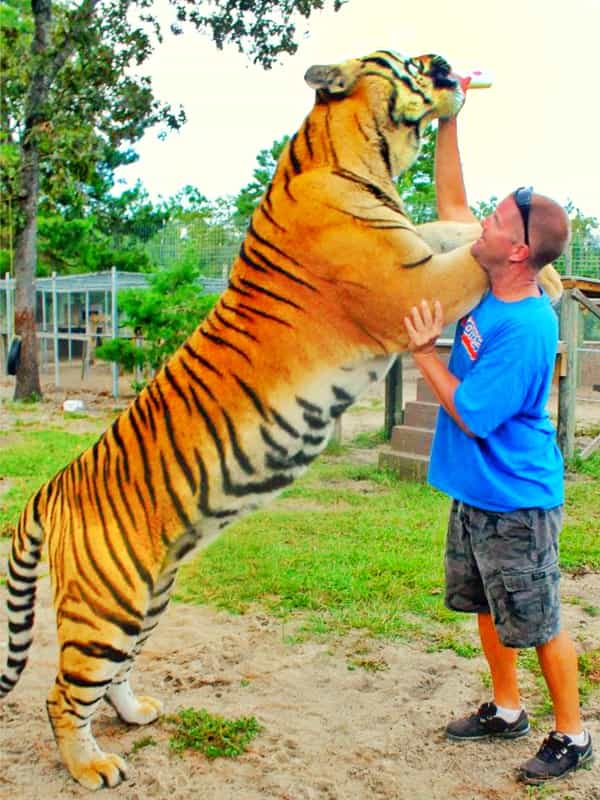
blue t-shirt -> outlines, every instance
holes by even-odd
[[[467,436],[442,407],[439,412],[430,460],[429,482],[454,498],[483,509],[495,511],[510,511],[520,508],[551,508],[563,503],[563,464],[554,429],[546,411],[558,340],[558,322],[548,297],[544,294],[514,302],[503,302],[489,292],[475,309],[458,323],[448,368],[460,381],[454,396],[456,410],[475,438]]]

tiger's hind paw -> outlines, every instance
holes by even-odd
[[[115,787],[128,778],[127,764],[118,754],[102,753],[96,758],[70,767],[70,771],[74,779],[87,789],[94,790]]]
[[[163,702],[150,696],[134,696],[135,703],[131,707],[127,709],[127,719],[119,712],[118,712],[124,721],[141,725],[148,724],[155,721],[163,712]]]
[[[115,709],[122,720],[127,723],[141,725],[148,724],[154,721],[162,714],[163,708],[161,701],[149,696],[135,696],[132,691],[127,681],[111,687],[105,698]]]

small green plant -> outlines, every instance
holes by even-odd
[[[473,658],[481,654],[480,648],[462,640],[456,638],[450,634],[446,634],[438,637],[434,643],[427,648],[427,652],[434,652],[444,650],[451,650],[461,657],[466,658]]]
[[[541,800],[554,794],[554,787],[547,785],[545,786],[543,785],[538,787],[534,786],[526,786],[526,797],[530,800]],[[569,800],[569,798],[565,796],[566,797],[561,797],[561,800]]]
[[[580,693],[583,704],[589,696],[600,689],[600,648],[579,654],[578,661],[580,680]]]
[[[354,657],[349,660],[347,664],[349,670],[362,669],[368,672],[374,673],[389,670],[389,664],[382,658],[376,658]]]
[[[327,445],[325,453],[330,456],[340,456],[347,452],[347,447],[339,441],[335,439],[331,439]]]
[[[166,722],[175,726],[175,730],[169,742],[170,747],[175,753],[180,753],[187,749],[200,751],[209,759],[221,757],[235,757],[245,752],[248,743],[260,732],[261,728],[255,717],[243,717],[232,720],[228,720],[220,716],[211,714],[204,709],[197,710],[190,708],[180,710],[177,714],[163,718]]]
[[[156,746],[157,743],[152,736],[145,736],[135,741],[132,746],[130,753],[133,754],[142,749],[149,746]]]
[[[385,428],[381,428],[375,431],[369,431],[358,433],[352,440],[350,444],[354,447],[368,449],[373,448],[385,443],[386,439]]]

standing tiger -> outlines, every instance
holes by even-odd
[[[432,55],[410,58],[382,51],[334,66],[310,67],[305,79],[316,92],[316,104],[282,154],[274,178],[254,214],[225,291],[210,314],[96,444],[47,482],[28,503],[15,529],[8,567],[8,657],[0,683],[0,697],[13,688],[25,666],[32,639],[36,574],[44,541],[47,545],[59,644],[59,670],[47,701],[48,714],[63,761],[75,779],[90,789],[116,785],[127,776],[122,757],[102,752],[93,738],[90,721],[104,698],[126,723],[149,724],[163,709],[158,699],[135,696],[129,683],[133,663],[166,608],[179,563],[195,546],[209,544],[226,526],[267,501],[292,482],[325,447],[335,419],[373,382],[381,378],[408,340],[400,321],[421,297],[441,299],[448,321],[471,310],[487,287],[485,275],[471,255],[468,242],[478,237],[479,225],[432,224],[416,231],[404,211],[392,180],[415,160],[424,130],[431,119],[457,114],[464,96],[445,59]],[[441,250],[467,242],[450,252],[435,255],[425,235]]]

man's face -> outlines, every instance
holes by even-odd
[[[509,194],[497,207],[494,213],[483,220],[481,237],[472,245],[471,253],[486,270],[495,266],[505,264],[509,259],[515,247],[524,243],[524,228],[520,213],[513,196]]]

